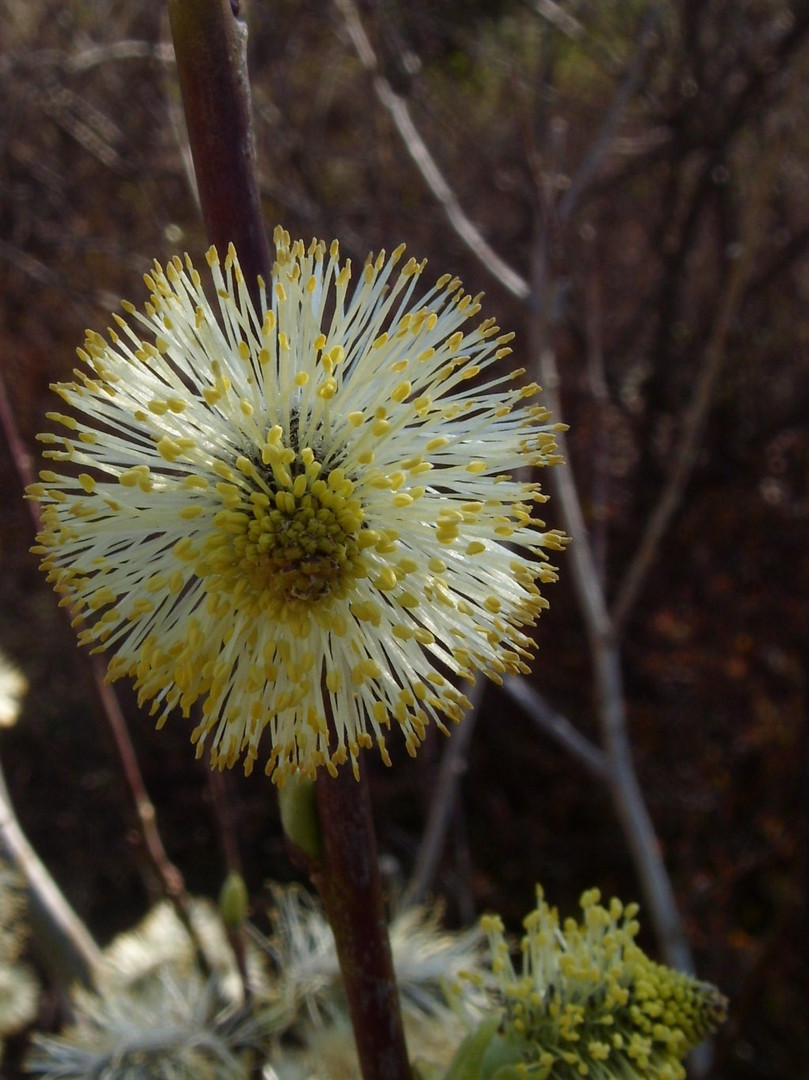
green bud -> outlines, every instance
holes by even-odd
[[[247,915],[248,897],[246,886],[242,876],[232,871],[225,880],[220,891],[219,902],[220,912],[225,926],[229,929],[237,928],[243,923]]]
[[[308,857],[316,862],[320,861],[322,849],[320,828],[314,790],[314,782],[310,780],[301,780],[288,783],[278,791],[282,826],[288,839]]]

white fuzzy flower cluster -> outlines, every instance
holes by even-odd
[[[190,915],[197,941],[193,941],[169,903],[161,902],[134,930],[118,936],[105,951],[102,963],[95,974],[96,991],[75,988],[73,999],[74,1022],[58,1037],[35,1035],[26,1071],[49,1080],[82,1080],[90,1076],[113,1080],[248,1080],[251,1056],[259,1053],[267,1034],[265,1021],[244,1007],[242,988],[231,949],[214,906],[204,901],[193,902]],[[201,945],[211,976],[202,974],[196,944]],[[260,978],[260,969],[251,963],[251,976]]]
[[[97,992],[74,991],[75,1022],[58,1037],[37,1036],[26,1068],[46,1080],[79,1080],[94,1075],[109,1080],[249,1080],[257,1063],[263,1064],[264,1075],[283,1080],[338,1080],[360,1076],[331,930],[316,900],[297,887],[273,887],[272,935],[266,939],[253,929],[245,956],[251,997],[245,1000],[234,957],[216,909],[204,901],[193,902],[190,916],[198,942],[192,941],[179,918],[165,901],[156,907],[135,930],[122,934],[108,947],[96,976]],[[462,971],[478,970],[482,957],[482,935],[478,930],[454,935],[440,929],[436,916],[411,908],[392,919],[390,934],[411,1053],[433,1069],[445,1069],[463,1036],[463,1027],[444,1001],[443,978],[457,978]],[[210,976],[201,974],[196,944],[202,945]]]
[[[27,690],[27,680],[1,650],[0,653],[0,728],[13,726],[16,722],[20,712],[23,699]]]
[[[255,305],[234,251],[207,253],[214,303],[190,260],[175,259],[145,277],[151,296],[142,314],[129,303],[107,336],[89,333],[75,380],[55,387],[70,411],[48,414],[67,434],[42,436],[53,464],[28,491],[43,507],[38,548],[51,581],[83,621],[79,640],[110,653],[109,677],[130,676],[159,721],[202,700],[202,718],[192,737],[221,768],[242,760],[250,771],[264,731],[269,733],[267,772],[278,782],[350,761],[356,774],[360,750],[375,744],[387,762],[386,733],[396,726],[413,754],[430,723],[458,722],[469,702],[449,678],[526,672],[533,645],[528,632],[547,603],[538,586],[556,579],[546,552],[561,549],[566,539],[534,515],[545,498],[529,471],[556,462],[555,426],[535,399],[540,389],[507,364],[510,339],[449,274],[419,297],[415,291],[426,264],[403,259],[404,248],[368,259],[355,282],[335,243],[303,245],[278,228],[273,274]]]
[[[39,986],[31,969],[20,960],[27,933],[25,918],[26,907],[22,879],[4,860],[0,859],[0,1059],[2,1055],[4,1038],[20,1031],[33,1021],[36,1015],[39,1001]]]

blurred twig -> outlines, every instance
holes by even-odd
[[[168,858],[157,825],[155,809],[148,795],[122,711],[112,687],[106,682],[104,669],[97,657],[81,652],[81,656],[86,656],[98,702],[110,733],[145,853],[166,897],[170,900],[196,948],[201,969],[206,975],[211,972],[190,915],[190,903],[181,873]],[[23,488],[27,488],[35,480],[33,462],[19,435],[4,382],[0,375],[0,425],[3,430]],[[36,532],[40,527],[38,506],[33,500],[27,500]]]
[[[67,52],[60,49],[48,48],[20,53],[13,51],[0,56],[0,78],[15,70],[58,69],[67,74],[79,74],[107,63],[136,59],[153,59],[161,63],[172,63],[174,59],[173,47],[166,43],[153,43],[143,40],[125,39],[87,47],[75,52]]]
[[[584,33],[583,25],[553,0],[531,0],[531,4],[539,16],[545,19],[567,36],[575,40],[580,39]]]
[[[497,254],[462,209],[454,192],[444,177],[412,120],[406,101],[394,92],[389,82],[382,73],[375,53],[363,26],[353,0],[334,0],[361,63],[373,76],[373,88],[382,105],[388,110],[407,150],[434,196],[443,209],[456,233],[475,255],[509,292],[521,299],[526,299],[530,293],[528,283]]]
[[[748,191],[743,206],[738,246],[734,258],[728,261],[728,271],[713,321],[693,395],[683,417],[673,464],[663,490],[649,517],[637,548],[625,571],[612,608],[612,619],[617,632],[622,631],[653,563],[664,535],[681,502],[698,457],[701,441],[719,373],[725,356],[727,340],[755,267],[759,241],[766,221],[766,205],[779,158],[776,137],[758,157],[758,168],[748,180]],[[803,83],[796,76],[794,83],[795,89]]]
[[[600,780],[606,782],[609,774],[608,763],[602,750],[580,733],[570,720],[552,708],[540,692],[523,676],[513,676],[505,679],[503,686],[505,694],[518,704],[529,717],[534,721],[543,733],[549,736],[562,747],[590,773]]]
[[[457,804],[460,782],[467,769],[468,750],[473,730],[478,716],[484,688],[479,679],[470,689],[469,694],[472,706],[443,750],[438,777],[424,833],[421,841],[409,884],[403,898],[405,904],[422,905],[434,884],[445,848],[447,836]]]
[[[9,859],[24,878],[28,892],[28,920],[38,957],[55,985],[65,993],[76,980],[88,988],[93,986],[95,972],[101,960],[101,953],[87,928],[75,912],[29,843],[13,810],[3,774],[0,766],[0,852]]]
[[[593,464],[590,491],[592,538],[595,565],[602,589],[606,587],[610,458],[609,432],[608,427],[611,404],[606,376],[602,332],[602,313],[601,286],[591,243],[586,270],[585,301],[586,305],[585,324],[588,380],[593,420],[592,455]]]
[[[552,480],[567,529],[575,539],[570,551],[575,587],[588,634],[602,744],[606,755],[606,779],[634,861],[661,950],[667,963],[683,970],[693,970],[693,961],[654,829],[634,767],[628,733],[620,649],[608,611],[590,545],[572,470],[567,467],[554,470]],[[540,353],[540,369],[549,408],[558,416],[560,408],[559,383],[555,352],[547,345]],[[563,438],[559,447],[564,454]]]
[[[691,954],[652,823],[634,767],[628,731],[620,649],[597,570],[573,471],[570,465],[552,471],[551,479],[568,533],[575,538],[570,550],[574,584],[589,640],[591,661],[596,692],[596,707],[607,766],[606,779],[633,858],[662,953],[669,965],[685,970],[693,970]],[[548,407],[557,417],[561,415],[560,381],[555,352],[549,341],[549,310],[553,296],[548,284],[548,252],[545,227],[538,222],[533,261],[536,303],[530,319],[533,352],[537,355]],[[560,453],[569,461],[564,434],[558,436]]]
[[[58,275],[41,261],[16,246],[0,239],[0,258],[13,265],[15,269],[25,274],[33,280],[41,284],[51,285],[58,282]]]
[[[174,63],[174,47],[169,43],[158,42],[154,43],[142,40],[128,39],[92,46],[65,57],[63,64],[65,71],[69,73],[79,73],[107,63],[133,59],[153,59],[162,64]]]
[[[573,176],[569,185],[560,198],[555,213],[557,223],[564,225],[571,217],[580,202],[583,192],[594,179],[605,156],[613,149],[617,132],[625,116],[628,105],[640,86],[650,51],[656,44],[655,29],[660,18],[657,6],[652,5],[645,13],[637,33],[638,44],[627,70],[618,87],[596,135],[593,139],[583,160]]]

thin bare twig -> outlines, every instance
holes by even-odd
[[[729,265],[727,278],[718,304],[691,401],[683,417],[679,439],[674,456],[674,463],[659,499],[647,520],[643,535],[623,577],[612,608],[612,619],[617,632],[623,630],[653,563],[667,529],[681,502],[698,457],[701,441],[725,354],[728,337],[755,268],[758,243],[766,218],[765,208],[779,156],[775,147],[771,145],[758,157],[759,165],[750,182],[750,191],[746,202],[736,257]],[[802,83],[796,78],[796,86]]]
[[[580,733],[578,729],[563,715],[555,710],[535,687],[523,676],[513,676],[504,679],[503,690],[533,720],[543,733],[550,736],[591,774],[602,781],[607,782],[609,778],[609,769],[606,756],[602,750]]]
[[[693,971],[693,959],[650,815],[635,771],[628,732],[619,647],[598,575],[572,470],[568,467],[552,470],[552,483],[562,511],[565,527],[575,539],[569,550],[575,587],[588,635],[596,691],[598,720],[607,764],[607,779],[615,808],[626,837],[662,953],[667,963],[682,970]],[[540,376],[545,388],[548,407],[558,416],[561,409],[558,372],[555,353],[547,343],[543,312],[539,306],[532,319],[535,348],[539,351]],[[545,275],[545,249],[534,252],[538,275]],[[564,436],[559,448],[564,455]]]
[[[572,179],[569,186],[561,196],[555,215],[557,223],[563,226],[569,221],[580,202],[582,194],[596,174],[603,159],[614,146],[615,137],[630,101],[639,87],[650,51],[655,43],[653,30],[659,19],[658,9],[652,6],[644,15],[638,33],[638,43],[630,65],[618,88],[601,124],[600,128]]]
[[[461,779],[466,772],[468,752],[485,687],[479,679],[469,691],[472,707],[443,749],[438,778],[431,803],[427,822],[418,852],[410,882],[403,896],[403,905],[417,905],[423,903],[434,884],[446,844],[446,839],[457,803]]]
[[[3,774],[0,767],[0,853],[8,858],[24,879],[28,892],[28,919],[37,955],[56,986],[66,993],[76,980],[88,987],[93,987],[95,973],[101,961],[101,953],[89,931],[73,909],[29,843],[14,812]]]
[[[171,44],[162,42],[154,43],[144,40],[126,39],[89,47],[64,58],[64,70],[69,73],[83,72],[107,63],[138,59],[152,59],[162,64],[174,63],[174,50]]]
[[[540,17],[544,18],[568,37],[578,41],[584,33],[583,25],[553,0],[533,0],[532,5]]]
[[[605,370],[602,334],[602,307],[600,283],[591,243],[587,260],[585,293],[586,313],[585,317],[587,366],[594,430],[592,441],[592,457],[593,465],[590,498],[594,560],[602,590],[606,583],[607,538],[610,452],[608,424],[610,402]]]
[[[406,101],[395,93],[380,69],[377,57],[363,27],[353,0],[335,0],[335,4],[341,14],[355,50],[363,66],[373,74],[373,88],[382,105],[388,110],[407,150],[429,188],[447,216],[455,232],[507,291],[520,299],[527,299],[530,290],[527,282],[497,254],[462,209],[454,192],[444,177],[412,120]]]
[[[48,48],[20,53],[10,52],[0,57],[0,76],[5,76],[13,71],[28,72],[56,70],[69,74],[82,73],[105,64],[125,60],[152,59],[162,64],[169,64],[174,62],[173,45],[165,43],[152,43],[146,40],[127,39],[90,46],[71,54],[58,49]]]
[[[651,820],[633,764],[627,725],[619,642],[596,565],[572,470],[568,468],[553,470],[552,478],[567,530],[576,539],[571,548],[574,581],[589,638],[597,698],[597,708],[604,752],[602,773],[609,784],[617,814],[622,823],[664,957],[669,964],[687,970],[694,969],[690,950]],[[646,16],[637,52],[589,152],[561,202],[554,206],[552,199],[541,198],[545,219],[538,222],[530,284],[495,254],[464,212],[456,196],[434,162],[412,120],[405,102],[398,98],[379,71],[377,59],[364,32],[353,0],[335,0],[363,65],[373,74],[375,93],[391,115],[407,149],[452,227],[489,273],[518,298],[530,301],[533,342],[549,407],[557,417],[561,416],[558,372],[555,353],[548,339],[554,288],[548,260],[549,237],[571,219],[581,196],[610,148],[627,105],[639,83],[652,39],[648,31],[657,15],[655,9]],[[575,730],[564,717],[555,732]],[[560,449],[564,455],[564,437],[560,438]],[[585,750],[581,760],[592,757]],[[569,740],[581,749],[580,742]]]

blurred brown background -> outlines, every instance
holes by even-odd
[[[806,881],[809,454],[809,5],[783,0],[687,0],[655,4],[614,0],[368,0],[355,10],[379,65],[376,89],[402,103],[466,215],[516,273],[542,290],[528,303],[513,294],[464,243],[423,179],[354,48],[344,8],[319,0],[253,0],[245,5],[259,169],[268,229],[280,222],[295,236],[339,237],[344,254],[360,262],[369,250],[406,244],[435,274],[458,273],[472,293],[486,289],[486,312],[517,332],[516,360],[533,371],[538,344],[556,355],[569,448],[599,579],[609,602],[616,598],[680,452],[706,365],[713,365],[706,425],[698,427],[687,482],[623,628],[621,657],[629,732],[638,773],[699,971],[731,996],[731,1017],[715,1046],[712,1078],[796,1078],[808,1075]],[[53,380],[68,377],[86,326],[102,330],[122,296],[140,303],[144,270],[180,250],[199,257],[206,246],[192,192],[164,5],[156,0],[0,0],[0,366],[19,434],[33,456]],[[29,549],[33,534],[12,453],[0,444],[0,645],[25,673],[31,687],[18,726],[0,734],[0,753],[21,822],[72,903],[102,942],[131,923],[154,897],[83,660]],[[497,907],[512,927],[532,905],[535,880],[567,912],[585,887],[641,899],[636,870],[608,790],[499,690],[487,687],[475,727],[448,849],[435,883],[452,922]],[[119,688],[166,845],[192,890],[215,894],[223,875],[219,837],[233,827],[258,916],[265,879],[290,877],[269,781],[234,773],[214,790],[203,764],[193,764],[181,719],[157,734]],[[598,745],[591,652],[566,553],[541,626],[533,683],[551,705]],[[372,769],[382,846],[406,882],[416,857],[443,744],[436,738],[414,764]],[[558,501],[548,507],[548,521],[561,527]]]

